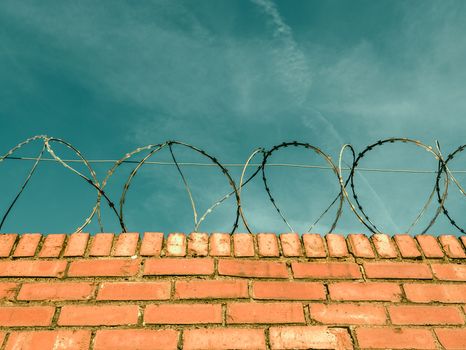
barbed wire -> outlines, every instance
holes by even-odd
[[[466,145],[460,146],[444,159],[437,141],[435,148],[419,141],[407,138],[389,138],[367,145],[358,155],[350,144],[343,145],[340,151],[337,166],[331,157],[319,148],[308,143],[295,141],[278,144],[268,149],[258,148],[249,155],[245,163],[222,163],[215,157],[192,145],[178,141],[169,141],[140,147],[118,159],[86,159],[78,149],[63,139],[38,134],[21,142],[0,157],[0,163],[6,160],[34,161],[34,163],[18,191],[4,213],[0,222],[0,230],[34,174],[40,162],[57,162],[82,179],[97,191],[96,201],[89,214],[75,232],[81,232],[96,215],[100,231],[104,231],[101,215],[102,198],[114,213],[123,232],[127,232],[124,216],[124,208],[127,193],[134,178],[143,165],[166,165],[175,166],[188,196],[193,213],[193,229],[197,232],[208,215],[229,198],[234,196],[236,203],[236,210],[231,232],[236,232],[241,220],[247,231],[252,232],[244,212],[241,199],[242,189],[260,173],[266,193],[275,210],[287,227],[294,233],[293,227],[280,208],[269,186],[266,169],[272,167],[286,167],[331,170],[337,179],[339,191],[326,208],[309,227],[308,232],[336,205],[336,212],[328,231],[334,231],[343,212],[343,204],[347,202],[351,211],[362,224],[373,233],[380,233],[379,229],[367,213],[363,206],[355,184],[355,174],[361,172],[435,174],[434,186],[422,208],[407,230],[408,234],[426,213],[436,193],[438,206],[428,224],[421,232],[425,234],[432,226],[442,212],[452,225],[463,233],[465,232],[452,217],[444,205],[448,195],[448,189],[451,181],[465,197],[466,192],[453,174],[466,174],[466,170],[450,170],[448,164],[451,160],[466,149]],[[375,168],[359,167],[361,160],[374,149],[396,143],[410,144],[430,154],[437,163],[437,170],[411,169]],[[209,167],[216,167],[227,180],[232,190],[220,198],[203,213],[199,213],[187,178],[183,172],[182,166]],[[290,147],[300,148],[314,152],[325,161],[328,165],[297,164],[293,163],[270,163],[272,155]],[[119,167],[124,164],[135,165],[125,182],[119,201],[118,208],[105,190],[106,186]],[[192,151],[207,159],[209,163],[193,162],[178,162],[174,148],[181,147]],[[44,143],[37,157],[13,156],[13,154],[27,144],[40,140]],[[76,155],[76,158],[61,159],[52,148],[55,143],[63,145]],[[108,170],[104,179],[100,182],[91,164],[111,163],[112,167]],[[161,150],[168,148],[172,161],[154,161],[150,159]],[[239,184],[236,184],[227,168],[242,168]],[[352,153],[352,163],[342,167],[344,153],[348,150]],[[85,164],[88,176],[71,165],[76,163]],[[149,152],[141,159],[130,159],[146,151]],[[246,178],[245,174],[249,167],[254,167],[254,171]],[[257,157],[262,157],[260,162],[255,163],[251,161]],[[49,154],[49,158],[43,156],[45,152]],[[346,190],[349,184],[350,193]],[[348,174],[344,180],[344,173]]]

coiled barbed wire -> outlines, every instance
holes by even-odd
[[[466,149],[466,144],[459,147],[444,159],[437,141],[435,149],[419,141],[407,138],[388,138],[369,145],[356,155],[355,148],[348,144],[343,145],[340,151],[337,166],[331,157],[318,147],[309,143],[295,141],[278,144],[268,149],[258,148],[251,153],[244,164],[234,164],[242,167],[239,183],[235,182],[227,168],[233,164],[222,164],[216,157],[197,147],[180,141],[171,141],[139,147],[115,161],[103,180],[99,181],[90,161],[74,146],[63,139],[38,134],[21,142],[0,157],[0,164],[6,159],[26,159],[35,161],[17,193],[5,211],[0,222],[0,230],[34,174],[41,161],[55,161],[82,179],[96,190],[97,196],[96,201],[89,214],[75,232],[81,232],[92,220],[96,214],[100,231],[104,231],[101,215],[102,197],[114,214],[123,232],[128,232],[124,219],[124,208],[127,193],[134,178],[144,164],[174,164],[186,191],[193,213],[193,231],[197,232],[208,215],[229,198],[234,196],[236,203],[236,210],[231,232],[237,231],[240,219],[246,230],[252,232],[243,209],[241,196],[243,188],[260,173],[264,187],[270,201],[278,214],[290,231],[294,232],[293,227],[280,208],[271,191],[265,169],[271,165],[269,160],[273,154],[289,147],[303,148],[314,152],[326,162],[327,166],[300,165],[303,167],[331,169],[338,180],[339,192],[326,208],[309,227],[308,232],[336,205],[336,214],[328,229],[329,233],[336,228],[343,211],[343,203],[347,202],[351,211],[368,230],[374,233],[380,232],[377,226],[369,216],[362,204],[355,185],[355,173],[362,170],[383,171],[382,169],[364,169],[359,167],[361,160],[374,149],[396,143],[410,144],[432,155],[437,162],[437,171],[426,171],[436,174],[434,186],[421,210],[406,231],[408,233],[417,225],[426,212],[436,193],[438,206],[428,224],[421,232],[427,233],[442,212],[450,223],[462,233],[466,233],[451,216],[445,205],[450,181],[454,183],[464,197],[466,192],[455,177],[454,172],[449,169],[448,164],[451,160]],[[203,213],[199,214],[188,180],[182,170],[181,164],[186,165],[195,163],[179,163],[176,156],[175,147],[183,147],[208,159],[211,165],[217,167],[229,183],[231,191],[221,197]],[[105,191],[106,186],[119,167],[125,163],[136,164],[123,185],[118,207]],[[12,155],[22,147],[34,141],[41,140],[43,144],[37,158],[17,157]],[[59,157],[53,147],[54,143],[61,144],[74,153],[79,158],[70,160]],[[167,147],[173,163],[149,161],[153,156]],[[347,149],[351,152],[352,162],[342,169],[343,157]],[[69,163],[78,162],[84,164],[89,174],[84,174]],[[149,152],[140,160],[130,159],[142,152]],[[263,157],[259,163],[252,165],[252,160],[257,156]],[[246,171],[251,166],[255,167],[254,171],[246,178]],[[345,180],[342,171],[349,170],[349,174]],[[45,151],[53,158],[43,158]],[[391,169],[395,172],[409,172],[409,170],[401,170]],[[293,164],[275,164],[274,165],[290,166]],[[349,184],[350,194],[347,188]]]

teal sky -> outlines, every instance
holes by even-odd
[[[242,163],[257,146],[267,148],[284,141],[297,140],[319,146],[336,161],[341,144],[350,143],[360,152],[367,144],[392,136],[418,139],[433,146],[438,139],[445,155],[466,142],[466,1],[279,1],[275,0],[235,1],[25,1],[3,0],[0,5],[0,154],[32,135],[45,134],[68,140],[90,159],[116,159],[139,146],[171,140],[180,140],[201,148],[226,163]],[[82,223],[94,204],[96,191],[58,164],[43,163],[1,230],[7,232],[71,232]],[[183,185],[173,166],[145,166],[137,176],[128,193],[124,213],[129,231],[192,231],[192,214]],[[434,184],[434,174],[365,174],[356,176],[361,202],[381,229],[389,233],[404,232],[423,205]],[[269,169],[271,189],[296,231],[304,232],[333,198],[338,188],[334,175],[326,170]],[[360,164],[365,167],[435,170],[436,162],[427,152],[410,145],[389,145],[371,152]],[[244,212],[255,231],[288,231],[269,203],[259,177],[244,189]],[[228,184],[216,168],[185,168],[201,212],[229,190]],[[7,207],[33,163],[8,160],[0,163],[0,210]],[[201,231],[229,231],[236,213],[231,199],[208,217]],[[274,155],[270,161],[323,165],[324,161],[311,152],[293,149]],[[459,224],[466,228],[464,199],[453,186],[446,205]],[[133,167],[124,164],[109,185],[109,195],[118,203],[123,181]],[[368,232],[346,208],[336,232]],[[441,215],[431,233],[459,233]],[[104,231],[119,231],[118,221],[103,207]],[[208,161],[196,154],[178,149],[179,161]],[[40,150],[39,142],[26,147],[17,155],[36,156]],[[421,230],[436,211],[435,202],[414,232]],[[332,212],[313,231],[325,233],[332,220]],[[463,153],[451,163],[452,170],[466,169]],[[94,165],[100,179],[104,178],[110,164]],[[75,157],[57,144],[56,151],[65,157]],[[152,160],[171,160],[166,150]],[[96,219],[84,231],[97,232]],[[241,171],[231,170],[236,181]]]

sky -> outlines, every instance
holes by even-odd
[[[358,154],[369,144],[391,137],[413,138],[433,147],[437,139],[445,156],[466,142],[466,1],[427,1],[343,1],[215,0],[181,1],[25,1],[3,0],[0,5],[0,155],[32,135],[47,135],[68,141],[88,159],[118,159],[139,147],[174,139],[198,147],[225,163],[244,163],[255,149],[295,140],[321,148],[337,164],[341,145],[352,144]],[[42,162],[0,231],[5,232],[72,232],[83,224],[96,202],[96,190],[69,170],[52,162]],[[194,229],[191,205],[180,176],[172,165],[146,165],[134,176],[124,204],[124,218],[128,231],[190,232]],[[379,230],[390,234],[406,232],[430,195],[437,177],[434,173],[357,172],[354,180],[359,201]],[[306,232],[339,192],[338,180],[331,170],[271,167],[266,169],[270,191],[295,232]],[[437,162],[431,153],[416,145],[395,143],[373,148],[358,164],[368,168],[437,170]],[[243,211],[253,232],[290,232],[269,201],[260,175],[242,189]],[[182,166],[200,215],[230,190],[229,183],[218,168]],[[6,160],[0,163],[0,213],[7,209],[34,162]],[[230,232],[236,217],[235,198],[230,198],[208,215],[198,231]],[[301,148],[287,148],[273,153],[268,162],[326,165],[325,160],[314,152]],[[466,229],[465,200],[453,183],[445,205],[457,224]],[[122,164],[109,180],[106,192],[118,206],[124,183],[136,164]],[[371,233],[343,203],[343,214],[334,231],[342,233]],[[121,232],[117,216],[102,202],[102,221],[104,232]],[[173,147],[178,161],[209,163],[209,159],[183,146]],[[459,235],[459,231],[441,214],[428,233]],[[411,233],[421,233],[437,212],[436,198]],[[335,217],[335,206],[310,231],[327,233]],[[37,157],[43,144],[34,141],[19,151],[16,156]],[[112,163],[91,163],[101,183]],[[59,157],[76,159],[76,155],[55,141],[53,148]],[[449,163],[450,170],[466,170],[462,152]],[[172,161],[166,148],[152,156],[152,161]],[[83,231],[94,233],[100,230],[96,216]],[[230,168],[233,180],[239,182],[241,168]],[[77,170],[90,174],[82,165],[73,163]],[[464,174],[455,174],[459,183],[464,183]],[[140,152],[131,159],[140,159],[148,153]],[[348,152],[344,154],[345,163],[352,163]],[[259,155],[252,162],[262,161]]]

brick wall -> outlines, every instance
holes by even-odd
[[[369,238],[363,235],[343,235],[291,234],[211,234],[195,233],[188,235],[176,233],[164,237],[162,233],[146,232],[141,240],[138,233],[88,235],[83,233],[70,235],[0,234],[0,349],[317,349],[466,349],[466,237],[442,236],[374,235]]]

